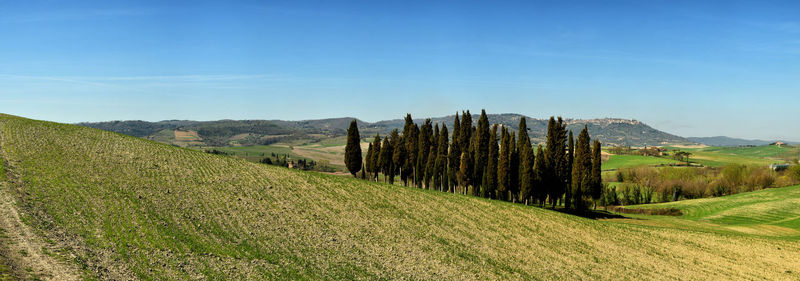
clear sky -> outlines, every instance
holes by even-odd
[[[735,137],[800,140],[800,1],[792,1],[476,1],[218,1],[0,1],[0,112],[59,122],[122,120],[309,119],[350,116],[369,121],[400,118],[407,112],[419,117],[448,115],[462,109],[495,113],[518,113],[541,118],[557,115],[573,118],[613,117],[639,119],[658,129],[684,136],[726,135]]]

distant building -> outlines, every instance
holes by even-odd
[[[775,171],[779,171],[784,170],[788,168],[789,168],[790,164],[772,164],[768,167],[771,169]]]
[[[785,145],[785,143],[781,141],[778,141],[773,144],[779,147],[781,147]]]

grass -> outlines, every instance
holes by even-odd
[[[790,186],[792,187],[775,188],[720,197],[635,206],[627,208],[658,209],[664,209],[673,208],[681,210],[684,214],[681,219],[710,224],[718,226],[725,230],[731,230],[740,232],[760,235],[779,236],[796,239],[800,237],[800,186]]]
[[[690,157],[690,162],[711,167],[720,167],[731,164],[756,165],[766,166],[772,163],[781,163],[785,161],[781,158],[788,155],[792,155],[796,150],[787,147],[767,146],[760,146],[756,147],[716,147],[694,148],[683,148],[667,147],[668,149],[686,151],[692,153]],[[655,166],[665,164],[676,164],[683,163],[674,159],[650,156],[630,155],[610,155],[609,160],[603,164],[603,171],[612,171],[621,168],[643,166]]]
[[[679,148],[678,150],[686,151],[692,153],[690,161],[706,166],[717,167],[724,166],[730,164],[757,165],[767,165],[778,162],[784,162],[779,157],[791,151],[791,148],[772,146],[759,146],[755,147],[716,147],[694,148]]]
[[[586,219],[539,208],[447,193],[368,182],[355,179],[251,163],[236,158],[204,153],[93,129],[0,115],[0,155],[19,179],[12,182],[12,191],[32,219],[32,224],[58,243],[73,245],[75,258],[100,279],[174,280],[179,279],[251,280],[324,279],[497,280],[565,280],[588,279],[638,280],[799,279],[800,253],[799,242],[745,234],[724,234],[686,229]]]
[[[642,166],[652,166],[666,164],[679,164],[683,162],[672,159],[649,156],[631,155],[610,155],[608,161],[602,164],[602,169],[607,171],[610,170],[615,170],[620,168]]]
[[[772,145],[765,145],[767,146],[745,147],[710,147],[701,149],[704,152],[714,152],[726,154],[730,154],[748,157],[766,158],[767,157],[776,157],[787,152],[792,149],[785,147],[780,147]]]
[[[206,149],[216,149],[253,162],[257,162],[273,153],[282,155],[286,154],[295,159],[303,159],[316,161],[341,172],[346,171],[343,160],[345,144],[346,139],[342,137],[323,139],[317,142],[298,141],[290,143],[279,143],[267,145],[240,146],[234,147],[229,146],[223,147],[203,148]],[[366,153],[368,142],[362,142],[362,149],[364,156]],[[199,150],[200,148],[194,148]]]
[[[239,156],[256,156],[260,159],[269,156],[273,153],[282,155],[284,154],[288,154],[292,157],[297,157],[296,155],[292,154],[292,150],[288,146],[278,145],[256,145],[252,146],[226,147],[216,147],[212,148],[215,149]]]

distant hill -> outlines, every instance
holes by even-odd
[[[757,146],[768,145],[777,141],[757,140],[758,139],[753,140],[734,138],[723,136],[715,136],[713,137],[688,137],[687,139],[691,141],[711,146],[751,146],[749,145]],[[782,141],[789,144],[797,144],[797,142]]]
[[[138,121],[116,121],[93,123],[78,123],[78,125],[106,130],[159,141],[181,145],[180,136],[176,137],[173,131],[177,130],[196,132],[198,139],[192,139],[193,143],[200,142],[213,146],[266,144],[292,138],[318,138],[333,137],[345,135],[350,122],[354,117],[294,121],[276,120],[236,120],[202,121],[172,120],[156,122]],[[576,133],[587,125],[591,136],[598,139],[605,145],[630,146],[647,146],[671,144],[692,144],[691,140],[660,131],[636,120],[611,118],[601,119],[565,119],[569,129]],[[359,125],[362,136],[369,136],[379,133],[385,135],[395,129],[402,130],[404,119],[387,120],[370,123],[356,119]],[[544,143],[548,120],[526,117],[530,136],[535,143]],[[488,114],[490,123],[502,125],[517,131],[520,118],[524,115],[516,114]],[[447,125],[452,131],[454,115],[431,118],[432,123]],[[415,119],[415,123],[421,124],[425,119]],[[479,115],[473,116],[473,122],[477,122]]]
[[[615,118],[604,118],[600,119],[565,119],[569,130],[574,131],[575,135],[586,125],[592,138],[598,138],[604,145],[617,146],[655,146],[669,144],[692,144],[693,142],[684,138],[657,130],[639,121]],[[545,143],[548,119],[539,119],[517,114],[488,114],[489,122],[493,124],[500,124],[516,131],[521,117],[525,116],[530,136],[535,143]],[[403,129],[404,119],[395,119],[372,123],[366,128],[371,131],[389,132],[395,128]],[[444,124],[453,129],[454,114],[446,117],[431,118],[432,123]],[[473,124],[477,123],[479,115],[473,114]],[[415,119],[414,123],[421,124],[425,119]]]
[[[95,128],[124,134],[144,138],[154,134],[159,131],[166,129],[170,129],[173,130],[177,128],[184,127],[196,124],[201,122],[196,121],[180,120],[167,120],[156,122],[152,122],[137,120],[130,120],[126,121],[89,122],[76,123],[77,125]]]

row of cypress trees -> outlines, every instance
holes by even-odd
[[[532,146],[525,117],[520,118],[519,128],[516,132],[504,126],[496,124],[490,126],[486,113],[483,109],[475,127],[469,110],[455,115],[454,126],[451,136],[446,125],[433,124],[428,118],[419,126],[413,122],[410,113],[406,116],[402,134],[395,128],[387,138],[376,134],[362,161],[359,135],[356,120],[352,121],[348,130],[348,140],[345,153],[345,162],[348,169],[355,177],[361,171],[361,178],[377,181],[382,173],[384,182],[393,183],[398,175],[404,186],[410,185],[423,188],[528,204],[550,205],[554,207],[563,204],[565,208],[580,211],[585,210],[592,201],[599,199],[602,194],[600,142],[596,140],[592,143],[586,127],[581,130],[576,141],[561,117],[549,119],[545,145]]]

